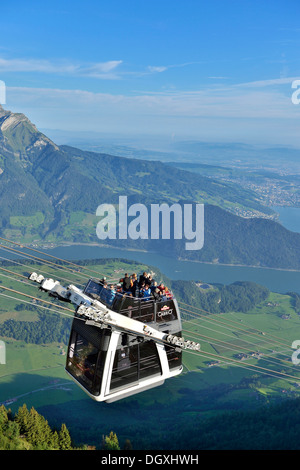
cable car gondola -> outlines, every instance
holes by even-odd
[[[60,300],[71,302],[76,308],[71,329],[65,369],[71,378],[92,398],[97,401],[112,402],[152,388],[163,384],[166,379],[176,376],[182,372],[182,350],[186,348],[199,350],[199,344],[181,339],[181,320],[178,305],[174,297],[159,301],[141,299],[117,292],[96,279],[90,279],[83,290],[71,284],[65,288],[58,282],[32,272],[28,278],[39,283],[41,289]]]

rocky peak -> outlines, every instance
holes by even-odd
[[[14,153],[25,154],[36,153],[36,151],[41,150],[50,145],[55,151],[60,149],[50,139],[40,132],[38,130],[34,124],[22,113],[16,113],[6,110],[0,105],[0,138],[2,137],[6,147],[11,148]]]

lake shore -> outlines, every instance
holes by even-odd
[[[93,243],[68,242],[64,243],[48,246],[44,244],[39,247],[46,250],[59,248],[62,247],[83,246],[90,247],[97,247],[105,249],[116,250],[121,250],[125,252],[135,253],[146,253],[155,255],[159,255],[159,253],[140,249],[127,248],[116,246],[112,246],[103,244]],[[176,258],[170,257],[170,259],[175,260],[182,262],[189,262],[217,266],[223,266],[245,268],[261,269],[282,271],[291,272],[300,272],[300,270],[286,268],[252,265],[236,264],[213,262],[198,260],[193,260],[182,258]],[[27,245],[30,246],[39,246],[37,245]]]

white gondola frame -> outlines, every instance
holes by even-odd
[[[155,345],[157,349],[161,370],[161,374],[156,374],[147,378],[138,380],[131,385],[123,386],[116,390],[112,391],[111,388],[111,381],[112,377],[114,360],[121,333],[120,331],[112,330],[104,366],[101,383],[100,393],[99,395],[95,395],[90,392],[66,369],[67,374],[79,385],[82,390],[86,393],[94,400],[98,402],[112,402],[132,395],[158,386],[163,384],[166,379],[179,375],[182,371],[182,365],[174,370],[170,370],[167,354],[163,344],[156,343]]]

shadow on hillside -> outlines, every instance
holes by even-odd
[[[66,376],[65,378],[34,374],[18,374],[6,381],[2,378],[0,384],[0,402],[14,413],[25,403],[28,409],[33,407],[48,420],[50,426],[60,429],[62,423],[66,424],[74,441],[78,445],[82,444],[101,445],[103,435],[109,434],[112,430],[117,433],[120,443],[137,435],[139,428],[144,435],[150,425],[151,433],[155,434],[157,429],[162,427],[161,418],[171,423],[175,421],[174,408],[180,397],[172,388],[174,380],[170,385],[170,381],[159,387],[110,404],[97,402],[91,399],[70,379]]]

